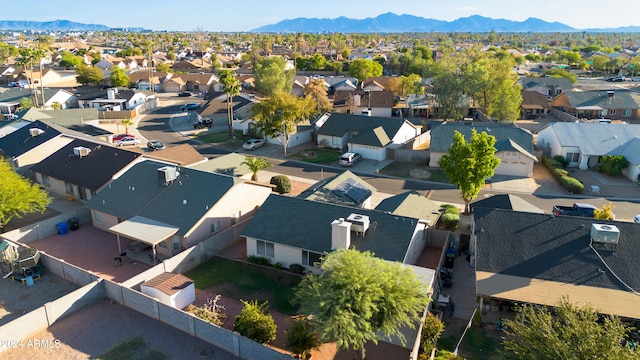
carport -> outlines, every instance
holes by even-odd
[[[109,228],[110,231],[116,233],[118,242],[118,250],[121,255],[122,253],[120,238],[121,235],[130,239],[150,245],[152,248],[153,263],[156,264],[156,245],[166,240],[177,233],[179,229],[177,227],[147,218],[140,216],[135,216],[130,219],[122,222]]]

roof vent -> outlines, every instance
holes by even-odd
[[[80,147],[74,147],[73,149],[74,155],[78,156],[81,158],[88,155],[91,151],[91,149],[84,147],[78,146]]]
[[[38,136],[44,133],[45,131],[41,129],[37,128],[30,128],[29,131],[31,136],[33,137]]]
[[[610,90],[606,92],[608,97],[610,98],[615,96],[615,92],[611,90]]]
[[[368,216],[354,213],[353,213],[348,216],[346,220],[352,224],[351,230],[357,233],[364,235],[368,229],[370,224],[370,220]]]
[[[607,224],[592,224],[590,234],[590,238],[594,246],[597,246],[601,249],[614,251],[619,241],[620,231],[616,226]]]
[[[166,186],[167,185],[174,181],[178,177],[180,173],[177,171],[176,167],[166,166],[158,169],[158,179],[162,185]]]

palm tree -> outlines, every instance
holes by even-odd
[[[258,171],[262,170],[272,166],[272,164],[268,163],[265,158],[261,157],[245,157],[245,160],[241,164],[247,166],[252,171],[252,175],[251,180],[257,182],[258,180]]]
[[[233,97],[239,95],[241,90],[241,83],[236,77],[234,73],[230,71],[221,71],[221,82],[223,86],[223,93],[227,95],[227,109],[228,115],[229,137],[234,138],[233,111]]]
[[[124,125],[125,127],[125,133],[129,134],[128,130],[128,127],[134,125],[133,121],[129,118],[128,118],[121,121],[121,125]]]

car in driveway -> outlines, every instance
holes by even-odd
[[[341,156],[338,162],[341,166],[349,167],[353,166],[362,160],[362,156],[358,153],[348,152]]]
[[[181,111],[186,111],[198,109],[201,105],[198,103],[189,103],[182,105],[180,108]]]
[[[112,140],[115,142],[116,141],[122,140],[124,138],[128,137],[135,138],[135,136],[130,134],[117,134],[112,136]]]
[[[140,139],[139,138],[131,137],[124,137],[119,140],[114,141],[114,145],[120,146],[131,145],[137,145],[140,143]]]
[[[265,141],[262,139],[251,139],[247,141],[242,145],[243,149],[250,150],[254,150],[265,145]]]
[[[155,140],[150,140],[147,144],[147,148],[150,150],[160,150],[165,149],[165,145],[160,142],[161,141]]]
[[[615,77],[611,77],[606,79],[606,81],[611,82],[623,82],[627,79],[623,76],[617,76]]]
[[[178,93],[178,96],[181,97],[189,97],[193,95],[193,93],[189,91],[185,91]]]

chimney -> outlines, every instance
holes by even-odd
[[[331,244],[332,250],[341,248],[348,249],[350,246],[351,223],[344,220],[344,218],[339,218],[338,220],[334,220],[331,224],[332,228]]]
[[[115,99],[115,95],[117,92],[115,88],[112,88],[107,90],[107,97],[110,101],[111,100]]]

